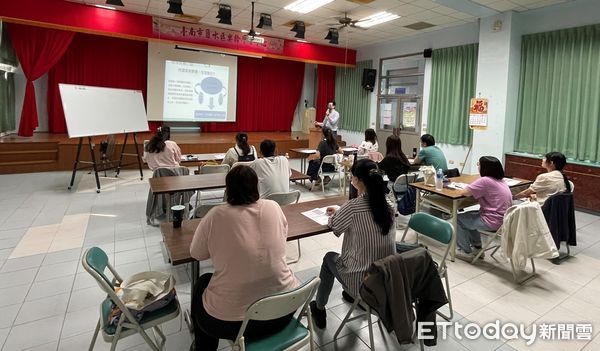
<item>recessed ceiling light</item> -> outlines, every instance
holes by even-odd
[[[357,22],[356,26],[367,28],[399,18],[401,16],[386,12],[380,12],[370,16],[362,19]]]
[[[310,12],[333,1],[334,0],[298,0],[286,6],[284,9],[305,14]]]

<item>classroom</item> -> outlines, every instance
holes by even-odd
[[[0,13],[0,351],[153,350],[436,350],[451,351],[600,350],[600,73],[600,0],[1,0]]]

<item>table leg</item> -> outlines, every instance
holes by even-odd
[[[457,200],[453,200],[452,205],[452,216],[451,220],[453,229],[453,233],[450,250],[450,259],[453,263],[455,260],[456,253],[457,231],[457,225],[458,207]]]
[[[197,260],[191,262],[191,277],[190,298],[193,299],[194,297],[194,288],[199,277],[199,261],[195,261]],[[192,322],[190,310],[186,310],[184,313],[184,319],[187,325],[190,332],[191,333],[193,333],[193,322]]]

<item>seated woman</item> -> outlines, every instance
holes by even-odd
[[[365,140],[358,146],[358,150],[357,154],[360,156],[364,155],[368,155],[371,152],[377,152],[378,150],[378,146],[376,133],[375,133],[374,129],[370,128],[365,130]]]
[[[361,282],[365,273],[373,262],[395,253],[395,237],[394,214],[393,210],[386,201],[386,185],[374,161],[367,159],[356,161],[351,170],[352,174],[352,185],[358,190],[358,197],[347,202],[336,211],[332,208],[328,208],[327,212],[331,215],[329,219],[329,226],[337,237],[344,234],[341,253],[329,252],[324,257],[320,273],[321,282],[318,289],[315,300],[310,303],[310,307],[313,320],[318,328],[326,328],[326,314],[325,307],[332,289],[335,277],[352,296],[358,296]],[[349,295],[343,294],[347,300]]]
[[[179,147],[176,142],[170,140],[170,127],[166,126],[163,126],[158,128],[156,133],[148,143],[145,148],[145,160],[152,171],[158,168],[167,167],[179,167],[182,155]]]
[[[480,158],[478,163],[479,171],[481,177],[460,191],[461,195],[472,196],[479,201],[480,206],[480,210],[462,213],[458,215],[457,240],[457,245],[459,249],[457,252],[457,257],[469,262],[477,255],[482,246],[481,237],[478,230],[495,231],[502,225],[505,212],[512,204],[512,194],[507,184],[503,181],[504,175],[504,171],[501,163],[497,158],[490,156],[484,156]]]
[[[223,159],[222,164],[227,164],[230,166],[237,162],[243,162],[254,161],[257,156],[256,149],[252,146],[248,144],[248,134],[241,132],[235,136],[236,141],[236,145],[228,150]]]
[[[259,199],[257,174],[249,167],[241,165],[232,169],[226,176],[226,190],[227,204],[211,209],[200,223],[195,233],[190,249],[191,256],[200,261],[211,259],[216,272],[202,275],[196,283],[192,300],[192,314],[195,338],[194,342],[196,350],[217,350],[219,339],[235,340],[247,309],[252,303],[265,296],[293,289],[300,285],[285,260],[288,223],[278,203],[270,200]],[[249,321],[244,335],[247,340],[275,333],[284,328],[289,322],[293,314],[281,318],[267,321]]]
[[[527,189],[515,195],[514,194],[514,199],[530,198],[532,200],[537,200],[540,206],[544,204],[545,200],[552,195],[559,192],[563,192],[567,190],[571,191],[569,182],[563,171],[566,164],[566,156],[559,152],[551,152],[546,154],[542,161],[541,166],[547,170],[547,173],[539,174],[532,185]]]
[[[408,173],[410,166],[408,159],[402,150],[402,145],[400,137],[395,135],[390,135],[386,141],[386,154],[383,160],[379,162],[379,168],[385,172],[388,177],[390,182],[395,182],[396,178],[400,175]]]
[[[319,144],[317,148],[317,152],[309,157],[310,160],[308,166],[307,173],[314,186],[320,186],[321,179],[318,176],[318,172],[322,161],[325,156],[332,155],[340,151],[332,131],[329,127],[323,127],[322,132],[324,139]],[[323,167],[323,171],[330,172],[334,170],[334,166],[326,163]],[[324,180],[326,185],[330,180],[330,177],[326,176]]]

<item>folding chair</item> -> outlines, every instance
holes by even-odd
[[[265,297],[255,302],[248,308],[236,339],[232,343],[232,350],[241,351],[255,351],[262,350],[266,351],[293,350],[298,350],[306,345],[310,345],[310,351],[314,350],[314,342],[311,340],[314,333],[311,314],[308,310],[309,303],[314,295],[320,282],[319,277],[314,277],[299,287],[291,291],[280,293]],[[244,337],[244,333],[247,325],[250,320],[270,320],[282,317],[297,311],[300,307],[301,309],[297,317],[293,317],[289,324],[282,330],[275,334],[256,340],[245,342]],[[307,316],[307,326],[305,327],[299,322],[303,316]]]
[[[442,244],[446,245],[441,261],[438,264],[438,272],[440,277],[444,278],[449,309],[449,315],[446,315],[438,311],[437,314],[449,321],[453,318],[453,312],[450,288],[446,262],[452,241],[453,231],[451,224],[441,219],[426,213],[420,213],[416,213],[410,218],[407,229],[409,228],[414,230],[419,235],[423,235]]]
[[[194,208],[194,213],[193,217],[196,218],[202,218],[214,207],[226,204],[225,202],[220,202],[218,203],[205,203],[201,204]]]
[[[227,173],[228,173],[230,169],[230,166],[226,164],[222,164],[220,165],[202,165],[200,169],[200,173],[203,174]]]
[[[324,193],[324,177],[329,175],[332,181],[338,175],[339,190],[341,193],[341,179],[339,178],[339,174],[338,163],[336,155],[328,155],[323,158],[319,168],[318,175],[321,181],[321,188]],[[329,164],[334,167],[334,171],[323,171],[323,164]]]
[[[283,192],[281,193],[273,193],[266,197],[266,199],[272,200],[276,202],[281,206],[282,206],[294,203],[298,203],[301,194],[299,190],[296,190],[285,193]],[[297,242],[298,252],[298,258],[287,262],[289,264],[296,263],[300,260],[301,256],[301,251],[300,242],[298,238]]]
[[[163,323],[178,317],[180,314],[180,306],[178,300],[175,299],[167,305],[157,310],[145,313],[140,321],[137,321],[133,314],[123,303],[115,293],[115,289],[124,281],[109,262],[106,253],[98,247],[93,247],[86,250],[82,258],[82,264],[85,270],[92,276],[103,291],[107,293],[107,298],[100,304],[100,315],[88,350],[93,350],[100,329],[102,329],[102,334],[104,341],[111,343],[111,351],[115,350],[119,340],[134,334],[139,333],[151,349],[155,351],[162,350],[166,342],[166,338],[158,326]],[[117,327],[110,323],[109,315],[112,310],[112,304],[115,304],[121,312],[121,315]],[[149,336],[145,330],[152,329],[154,333],[154,342]],[[105,273],[106,267],[112,273],[113,279],[109,280]],[[156,338],[157,333],[160,338],[160,344]]]

